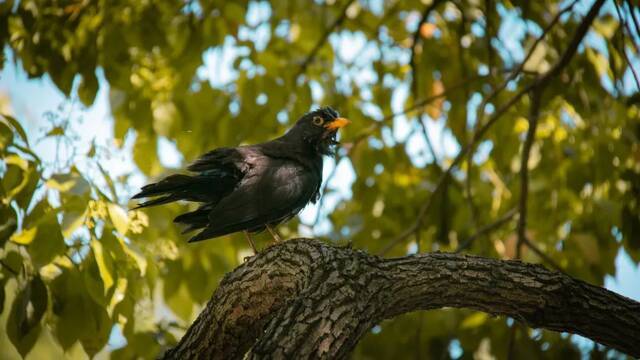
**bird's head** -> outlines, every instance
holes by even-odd
[[[323,155],[328,155],[332,154],[334,145],[338,144],[336,138],[338,130],[351,122],[347,119],[340,117],[338,113],[333,109],[329,107],[325,107],[313,111],[306,114],[299,119],[289,133],[294,136],[301,136],[304,141],[310,145],[318,152]]]

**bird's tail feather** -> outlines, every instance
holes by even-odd
[[[205,205],[194,211],[182,214],[178,216],[174,219],[174,223],[179,223],[189,225],[182,232],[182,234],[185,234],[201,228],[206,227],[209,222],[209,218],[208,216],[211,210],[211,206]]]
[[[220,197],[220,193],[218,183],[223,179],[218,179],[200,175],[194,176],[179,174],[169,176],[158,182],[144,186],[139,193],[133,196],[132,199],[151,198],[151,199],[138,204],[134,209],[164,204],[180,200],[196,201],[201,202],[209,201],[210,202],[217,202]]]

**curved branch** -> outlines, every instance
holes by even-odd
[[[278,244],[265,250],[226,276],[207,306],[176,347],[165,354],[165,359],[261,358],[345,358],[364,333],[379,321],[413,311],[450,307],[474,309],[496,315],[510,316],[529,326],[579,334],[633,356],[640,356],[640,303],[601,288],[536,265],[510,260],[498,260],[474,256],[445,253],[433,253],[386,259],[346,247],[338,248],[310,239],[297,239]]]

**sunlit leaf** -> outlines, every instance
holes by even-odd
[[[46,133],[46,136],[49,137],[63,136],[65,133],[65,129],[60,126],[56,126],[54,127]]]
[[[20,123],[13,117],[9,115],[5,114],[0,114],[0,118],[4,122],[6,122],[11,125],[11,126],[17,133],[27,146],[29,145],[27,135],[24,129]]]
[[[13,143],[13,132],[11,128],[7,125],[2,122],[0,122],[0,153],[4,151],[7,147]]]
[[[125,235],[127,232],[129,224],[128,223],[128,216],[125,210],[117,204],[109,203],[108,206],[108,210],[110,218],[115,228],[120,234]]]
[[[38,227],[33,227],[35,228],[26,229],[21,232],[16,234],[11,237],[11,241],[12,241],[18,244],[25,245],[29,245],[34,239],[38,231]]]
[[[105,293],[113,286],[114,282],[114,274],[113,261],[110,254],[104,249],[102,244],[97,240],[91,240],[91,245],[100,274],[104,285],[104,289]]]
[[[39,267],[47,264],[57,256],[63,253],[66,249],[66,248],[60,226],[57,221],[56,217],[52,214],[48,214],[38,222],[36,235],[35,236],[30,243],[28,249],[34,264]]]
[[[89,183],[76,171],[72,171],[71,173],[63,174],[55,174],[50,177],[46,182],[47,186],[51,188],[59,191],[64,193],[69,192],[75,195],[82,195],[89,191],[90,187]]]

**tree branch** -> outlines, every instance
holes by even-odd
[[[384,259],[345,247],[333,247],[312,239],[298,239],[284,242],[268,248],[225,276],[209,303],[175,348],[165,354],[163,359],[209,359],[270,358],[346,358],[365,332],[378,322],[412,311],[439,309],[445,307],[468,308],[496,315],[509,316],[531,327],[579,334],[633,356],[640,356],[640,303],[607,290],[533,264],[510,260],[498,260],[474,256],[440,253],[415,255],[391,259]]]
[[[551,31],[559,21],[564,14],[572,10],[575,5],[577,4],[578,0],[574,0],[568,5],[559,11],[536,39],[522,61],[513,69],[505,80],[496,88],[490,93],[484,97],[476,112],[476,122],[474,127],[474,131],[477,132],[483,121],[487,104],[499,95],[508,85],[512,81],[521,74],[525,73],[525,66],[539,45]],[[472,165],[472,160],[474,151],[474,147],[472,147],[469,152],[467,158],[468,165],[467,178],[468,186],[468,193],[471,193],[470,184],[470,180]],[[485,31],[489,31],[488,27],[486,27]]]
[[[409,62],[409,66],[412,72],[411,87],[412,93],[415,99],[417,95],[417,69],[415,61],[415,56],[416,50],[420,44],[421,34],[421,30],[422,26],[426,23],[431,12],[445,0],[434,0],[430,5],[425,8],[423,12],[420,20],[415,31],[412,36],[412,42]]]
[[[634,6],[631,2],[631,0],[626,0],[625,2],[629,10],[629,13],[633,23],[635,27],[636,34],[639,38],[640,36],[640,23],[636,17],[635,13]],[[633,34],[630,34],[632,38],[633,38]]]
[[[520,187],[519,210],[519,216],[517,226],[517,235],[516,258],[521,258],[521,246],[525,243],[527,218],[527,205],[529,186],[529,176],[528,165],[530,156],[530,152],[534,141],[540,112],[542,91],[541,87],[537,87],[532,90],[531,95],[530,113],[528,121],[529,124],[522,150],[520,169]]]
[[[625,38],[625,27],[629,33],[631,45],[632,44],[636,50],[636,52],[640,53],[640,51],[635,43],[631,29],[628,24],[623,17],[619,7],[616,0],[613,0],[615,7],[621,26],[620,33],[622,38],[620,51],[622,54],[632,74],[636,84],[638,91],[640,91],[640,79],[634,68],[632,63],[628,56],[626,51]],[[632,15],[634,10],[631,10]]]
[[[579,45],[586,34],[593,21],[597,15],[605,0],[596,0],[596,1],[580,24],[563,55],[553,67],[546,73],[519,91],[508,101],[495,111],[485,124],[480,127],[474,134],[470,142],[465,145],[460,151],[447,169],[440,177],[432,194],[419,210],[418,215],[414,223],[390,242],[383,250],[380,254],[385,254],[397,245],[401,243],[405,240],[419,228],[425,215],[427,214],[433,204],[434,194],[438,192],[446,179],[464,158],[467,154],[479,141],[494,123],[526,94],[536,87],[545,87],[566,67],[575,54]]]
[[[418,116],[417,120],[421,128],[422,134],[427,146],[427,148],[429,152],[433,158],[433,162],[437,167],[442,168],[442,166],[441,166],[430,137],[428,131],[427,127],[425,123],[425,117],[423,116]]]
[[[458,247],[456,248],[455,253],[459,253],[464,250],[471,246],[472,243],[478,238],[485,235],[489,234],[512,220],[515,215],[519,213],[517,208],[512,208],[494,222],[484,226],[479,229],[476,233],[472,235],[468,238],[460,243]]]

